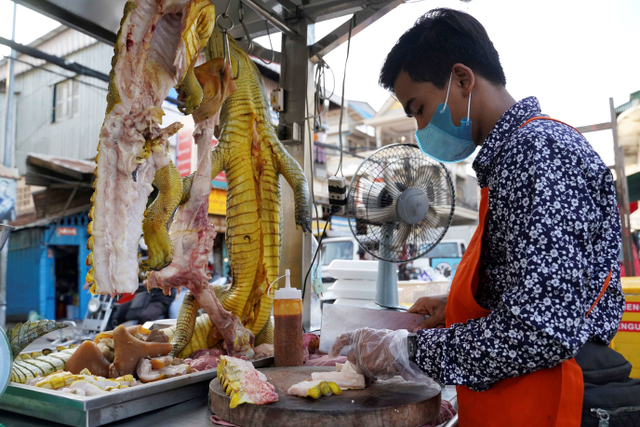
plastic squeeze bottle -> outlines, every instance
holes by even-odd
[[[285,287],[275,291],[274,296],[274,358],[275,366],[279,367],[284,366],[303,366],[303,360],[302,306],[301,291],[290,286],[290,269],[285,270]]]

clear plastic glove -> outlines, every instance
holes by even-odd
[[[407,342],[408,330],[395,330],[362,328],[354,331],[341,334],[334,343],[329,354],[330,358],[337,357],[345,346],[351,347],[347,355],[348,360],[366,377],[372,379],[388,379],[398,375],[402,376],[405,380],[423,383],[432,386],[437,386],[435,382],[429,377],[414,363],[409,360]]]

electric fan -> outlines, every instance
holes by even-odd
[[[450,176],[443,164],[424,154],[416,144],[395,144],[383,147],[376,151],[361,164],[351,181],[348,195],[347,214],[350,227],[360,246],[379,260],[375,302],[379,306],[391,309],[404,309],[398,306],[398,296],[396,264],[410,261],[422,256],[433,248],[443,237],[451,223],[455,207],[455,194]]]

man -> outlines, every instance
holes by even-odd
[[[616,333],[624,305],[618,260],[621,237],[614,182],[609,170],[579,131],[541,114],[537,99],[532,97],[516,102],[505,88],[506,80],[495,49],[482,25],[468,14],[446,9],[436,9],[424,15],[400,38],[387,57],[380,74],[380,85],[393,91],[408,115],[418,123],[417,142],[425,153],[442,162],[455,162],[467,158],[480,146],[473,165],[482,191],[479,226],[457,271],[447,302],[422,297],[409,311],[429,315],[414,338],[405,331],[361,329],[339,337],[331,353],[336,354],[344,345],[352,345],[348,358],[370,377],[386,377],[399,373],[408,378],[419,376],[420,370],[443,383],[457,385],[461,426],[580,426],[583,390],[582,372],[573,358],[588,340],[607,344]],[[409,345],[396,345],[404,339]]]

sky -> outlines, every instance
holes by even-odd
[[[544,113],[575,126],[587,125],[610,121],[609,97],[613,97],[616,106],[628,101],[630,93],[640,90],[640,57],[637,53],[640,39],[640,0],[538,0],[529,2],[508,0],[425,0],[408,2],[399,6],[352,38],[346,81],[345,95],[347,99],[365,101],[378,110],[390,95],[378,86],[378,73],[386,55],[400,36],[423,14],[432,8],[447,7],[463,10],[473,15],[484,25],[498,52],[507,78],[507,89],[516,100],[533,95],[538,97]],[[16,41],[26,44],[56,27],[57,23],[19,5],[17,17]],[[611,131],[585,134],[607,165],[613,164],[613,150]],[[332,67],[336,80],[336,92],[340,93],[346,50],[346,43],[327,55],[324,60]],[[0,0],[0,36],[10,38],[13,1]],[[315,24],[316,40],[350,17],[343,17],[338,19]],[[281,44],[279,35],[272,35],[273,46],[278,50]],[[0,46],[0,55],[7,55],[9,50]],[[267,46],[270,42],[261,37],[258,41]]]

